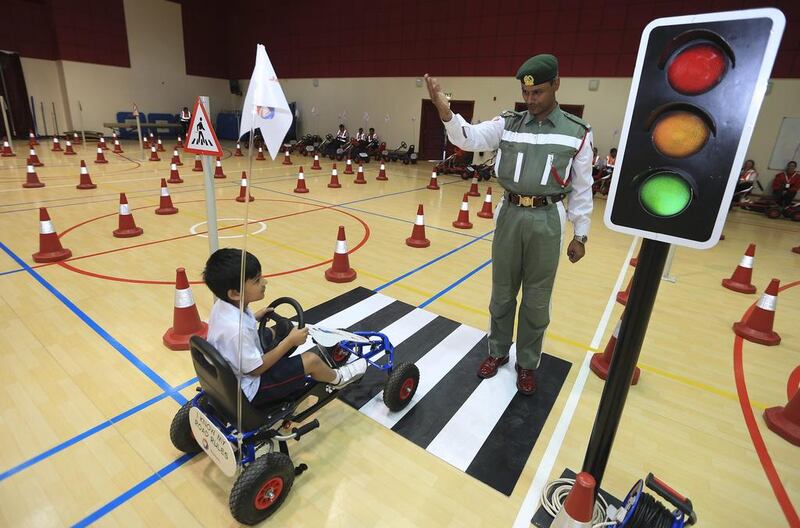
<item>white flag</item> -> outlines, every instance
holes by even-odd
[[[274,160],[279,155],[284,138],[292,123],[292,114],[282,89],[263,45],[258,43],[255,67],[248,88],[243,107],[239,134],[240,138],[252,129],[259,128],[268,151]]]

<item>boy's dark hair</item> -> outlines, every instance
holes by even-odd
[[[228,297],[228,290],[240,291],[241,285],[241,266],[242,250],[234,248],[225,248],[215,251],[208,259],[203,274],[203,280],[216,297],[227,302],[233,302]],[[245,259],[245,280],[251,280],[261,275],[261,266],[259,260],[252,254],[247,251]]]

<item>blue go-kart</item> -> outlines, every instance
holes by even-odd
[[[281,506],[292,487],[295,478],[309,468],[304,463],[295,467],[289,455],[287,444],[288,440],[297,440],[321,425],[316,419],[288,431],[292,424],[301,424],[338,395],[338,390],[329,384],[306,378],[304,387],[287,399],[262,407],[254,407],[241,392],[239,383],[231,367],[213,346],[197,335],[190,339],[192,359],[200,385],[196,396],[181,407],[172,420],[169,434],[173,445],[183,453],[198,453],[204,450],[228,477],[237,477],[229,497],[229,506],[234,519],[245,524],[255,524],[267,518]],[[330,367],[335,368],[364,357],[370,366],[389,373],[384,390],[384,402],[391,411],[402,410],[412,399],[419,383],[419,369],[412,363],[395,363],[394,348],[386,336],[376,332],[348,332],[309,326],[309,332],[316,347],[315,351]],[[296,300],[286,297],[271,302],[271,309],[287,303],[295,309],[298,327],[305,327],[303,310]],[[259,322],[259,337],[263,340],[269,319],[279,324],[288,320],[273,312]],[[299,405],[310,396],[316,397],[316,402],[299,412]],[[241,400],[241,417],[236,411]]]

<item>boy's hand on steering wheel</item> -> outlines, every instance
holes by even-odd
[[[293,327],[286,338],[286,339],[292,347],[299,346],[305,343],[307,339],[308,335],[308,327],[301,328]]]
[[[261,321],[264,317],[273,312],[274,312],[274,309],[270,307],[266,307],[258,311],[254,314],[254,316],[257,321]]]

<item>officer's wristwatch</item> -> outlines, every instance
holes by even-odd
[[[574,238],[574,240],[579,242],[582,244],[586,244],[586,243],[588,240],[588,236],[584,235],[575,235]]]

